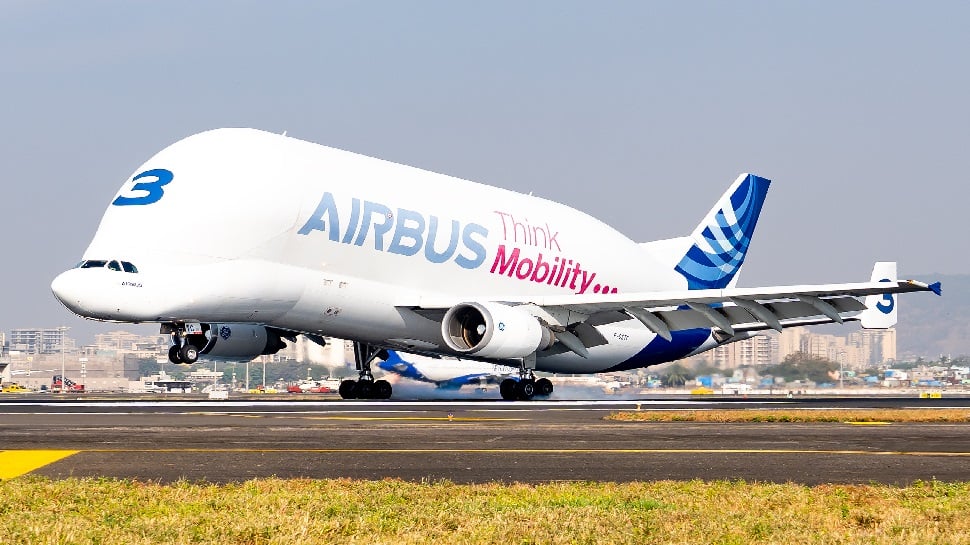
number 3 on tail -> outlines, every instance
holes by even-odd
[[[883,314],[890,314],[893,310],[895,305],[894,298],[892,294],[887,293],[882,295],[882,299],[876,304],[876,308],[880,310]],[[880,282],[891,282],[891,279],[881,279]]]
[[[144,205],[154,203],[161,199],[164,193],[163,186],[169,183],[173,180],[173,175],[171,171],[164,169],[153,169],[141,173],[135,176],[132,181],[152,177],[155,181],[143,182],[139,182],[133,185],[129,191],[143,191],[148,193],[138,197],[119,196],[111,203],[118,206],[137,205]]]

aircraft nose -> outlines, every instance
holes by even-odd
[[[67,308],[76,313],[80,313],[81,308],[80,301],[82,291],[76,269],[71,269],[60,274],[51,282],[51,289],[55,297]]]

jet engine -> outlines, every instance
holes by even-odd
[[[205,347],[200,350],[200,354],[205,355],[207,359],[219,359],[239,361],[248,361],[260,355],[266,355],[273,354],[286,347],[278,331],[259,325],[233,323],[228,324],[209,324],[206,332],[207,340]]]
[[[447,311],[442,322],[442,335],[448,347],[460,353],[488,358],[505,359],[523,358],[535,352],[549,347],[555,340],[551,331],[540,322],[537,317],[524,310],[504,304],[492,302],[469,302],[456,305]]]

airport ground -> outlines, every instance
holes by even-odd
[[[224,483],[264,477],[447,480],[458,483],[578,481],[709,480],[733,479],[785,483],[879,483],[905,485],[918,481],[970,481],[970,435],[967,424],[760,423],[620,422],[605,420],[612,411],[644,409],[667,410],[737,408],[964,408],[970,411],[970,398],[921,399],[914,397],[845,398],[727,397],[666,397],[613,401],[558,401],[508,402],[472,400],[389,402],[346,401],[332,398],[243,396],[219,402],[197,397],[65,396],[36,395],[0,397],[0,466],[49,477],[103,477],[170,482],[182,479]]]

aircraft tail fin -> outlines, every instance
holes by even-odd
[[[741,174],[722,196],[689,237],[692,244],[674,268],[688,280],[688,289],[718,289],[733,286],[743,262],[771,181],[752,174]]]
[[[895,294],[868,295],[865,300],[866,310],[862,311],[859,318],[863,328],[870,329],[886,329],[895,325],[897,321],[897,303]],[[871,282],[897,282],[897,262],[877,262],[874,266],[871,278]]]

